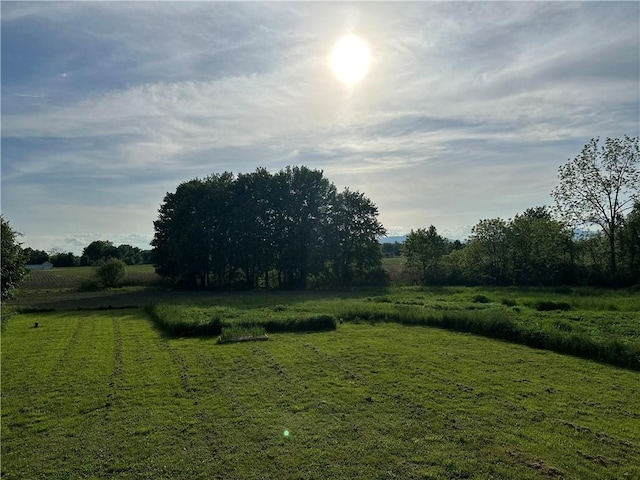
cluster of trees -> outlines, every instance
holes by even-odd
[[[531,208],[509,220],[498,218],[481,220],[473,227],[471,236],[465,243],[451,241],[438,234],[435,226],[410,232],[401,250],[408,270],[407,280],[430,284],[544,285],[575,284],[604,285],[628,285],[640,283],[640,202],[619,227],[616,245],[617,268],[614,275],[610,269],[608,239],[602,232],[588,232],[576,233],[564,223],[554,218],[549,207],[537,207]]]
[[[291,288],[304,288],[311,278],[317,284],[342,285],[385,280],[380,257],[403,253],[408,267],[425,283],[481,283],[501,285],[546,285],[563,284],[628,285],[640,283],[640,158],[639,139],[626,136],[622,139],[591,140],[577,157],[559,168],[559,183],[552,193],[556,208],[533,207],[507,221],[500,218],[480,220],[465,243],[452,242],[438,234],[435,226],[410,232],[404,243],[381,246],[377,240],[387,232],[377,219],[378,209],[365,195],[345,189],[340,193],[321,171],[291,166],[272,175],[263,168],[247,174],[224,173],[181,183],[174,193],[167,193],[160,208],[151,251],[105,241],[93,242],[85,248],[80,258],[68,253],[21,249],[17,234],[2,217],[2,298],[6,298],[25,274],[24,263],[38,264],[50,259],[56,266],[103,265],[110,260],[130,264],[154,262],[157,273],[185,286]],[[109,267],[108,275],[119,276],[123,266]]]
[[[81,256],[77,256],[70,252],[63,252],[56,249],[49,252],[28,247],[24,249],[26,263],[30,265],[38,265],[43,263],[49,261],[56,267],[65,267],[98,265],[112,258],[118,259],[128,265],[147,264],[152,262],[151,255],[151,250],[145,250],[126,244],[116,246],[110,241],[99,240],[91,242],[88,246],[84,248]]]
[[[559,183],[552,193],[556,203],[555,211],[545,207],[531,208],[509,220],[497,218],[482,220],[473,228],[471,236],[465,244],[453,243],[439,235],[434,227],[411,232],[404,243],[402,251],[408,265],[424,283],[480,283],[502,285],[546,285],[583,283],[597,285],[628,285],[640,283],[640,156],[637,139],[625,136],[624,139],[607,139],[600,148],[598,139],[591,140],[577,157],[559,168]]]
[[[179,185],[174,193],[167,193],[159,210],[159,218],[154,222],[155,234],[152,244],[157,273],[185,286],[209,286],[219,288],[275,288],[304,288],[310,279],[322,284],[344,284],[384,277],[381,267],[381,256],[378,238],[385,234],[385,228],[377,221],[378,209],[364,194],[346,189],[341,192],[319,171],[303,167],[285,168],[274,175],[261,168],[252,173],[235,175],[227,172],[185,182]]]
[[[116,246],[110,241],[103,241],[99,240],[92,242],[84,249],[81,258],[81,265],[95,265],[103,263],[110,259],[117,259],[128,265],[146,264],[152,262],[151,250],[145,250],[126,244]]]

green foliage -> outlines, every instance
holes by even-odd
[[[443,258],[447,251],[447,247],[448,243],[446,239],[438,234],[435,227],[432,225],[427,229],[420,229],[410,232],[405,241],[402,248],[402,253],[406,260],[407,265],[418,269],[421,273],[423,282],[432,283],[444,277],[442,267]]]
[[[609,273],[615,279],[617,272],[617,261],[618,235],[625,215],[640,198],[640,158],[639,137],[629,137],[625,135],[623,139],[607,138],[603,146],[599,147],[599,139],[592,139],[583,149],[580,155],[559,168],[559,184],[552,192],[559,212],[571,225],[597,225],[608,239]]]
[[[113,288],[120,285],[126,274],[126,266],[121,260],[114,258],[110,258],[103,263],[96,267],[96,276],[104,288]]]
[[[11,297],[14,289],[18,286],[28,271],[25,269],[26,259],[20,243],[16,240],[21,233],[14,231],[7,220],[0,216],[0,227],[1,231],[0,246],[0,299],[4,300]]]
[[[381,256],[377,238],[386,232],[377,219],[377,207],[361,193],[347,190],[337,194],[335,186],[324,177],[322,172],[304,167],[289,167],[273,175],[264,169],[236,176],[227,172],[181,183],[174,192],[166,195],[159,211],[159,218],[154,222],[155,234],[153,242],[157,273],[187,287],[248,288],[265,287],[304,288],[310,278],[328,283],[349,284],[367,278],[371,271],[380,271]]]
[[[177,305],[163,304],[155,304],[145,307],[145,310],[158,328],[162,331],[173,336],[204,336],[219,335],[222,330],[222,322],[225,311],[219,309],[212,311],[208,311],[193,307],[182,307]]]
[[[102,286],[97,276],[93,276],[95,277],[81,279],[78,284],[77,288],[79,292],[92,292],[100,290]]]
[[[250,308],[242,307],[238,308],[230,307],[202,307],[158,304],[147,307],[147,311],[154,322],[162,331],[174,336],[185,336],[218,335],[227,327],[249,328],[258,327],[272,333],[281,332],[306,332],[335,330],[337,325],[335,316],[328,314],[316,314],[294,310],[283,311],[279,308],[267,307]]]
[[[553,301],[543,300],[541,301],[536,301],[535,306],[536,310],[541,311],[552,311],[557,310],[566,311],[571,309],[570,303],[566,302],[559,302]]]
[[[91,242],[88,246],[83,249],[82,257],[86,259],[89,265],[96,265],[110,258],[117,258],[117,249],[111,241],[105,241],[99,240]]]
[[[266,339],[266,331],[263,326],[249,325],[230,325],[222,328],[219,343],[225,343],[250,340],[261,340]]]
[[[596,290],[583,291],[579,289],[568,294],[557,293],[553,289],[509,290],[511,297],[502,303],[492,302],[491,297],[504,294],[505,290],[490,291],[465,288],[426,290],[405,289],[394,289],[384,295],[366,296],[342,299],[333,297],[304,300],[294,296],[259,297],[257,304],[248,303],[247,298],[216,297],[216,306],[176,305],[156,305],[152,310],[154,321],[162,331],[179,336],[218,335],[224,326],[262,326],[269,332],[321,331],[336,329],[336,319],[347,322],[376,324],[382,322],[389,322],[410,325],[432,326],[497,338],[535,347],[584,357],[634,369],[640,370],[640,318],[640,303],[632,294],[615,296]]]
[[[468,269],[467,275],[472,279],[480,281],[484,283],[501,285],[508,284],[510,264],[509,226],[507,222],[499,218],[482,220],[472,228],[472,234],[464,251],[467,258],[465,265]]]
[[[49,255],[46,251],[42,250],[35,250],[27,246],[24,250],[25,261],[27,265],[39,265],[48,261],[49,259]]]
[[[477,294],[479,295],[475,295],[473,299],[473,302],[478,303],[491,303],[491,299],[485,295],[481,294]]]

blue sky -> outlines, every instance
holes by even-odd
[[[557,168],[578,153],[591,137],[640,135],[640,2],[387,3],[2,2],[2,131],[1,210],[14,228],[24,233],[23,245],[48,250],[55,248],[78,253],[92,240],[101,239],[147,248],[162,198],[182,181],[216,172],[250,172],[261,166],[275,172],[290,164],[320,169],[338,186],[362,191],[378,205],[382,222],[392,236],[432,224],[450,238],[465,238],[480,218],[510,217],[529,207],[553,203],[549,195],[557,180]],[[334,44],[349,32],[359,35],[370,47],[372,62],[368,75],[352,88],[341,84],[332,74],[328,57]]]

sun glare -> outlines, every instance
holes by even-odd
[[[353,85],[357,83],[367,74],[370,64],[370,52],[368,46],[360,37],[353,35],[349,35],[340,39],[333,48],[331,55],[331,65],[334,75],[342,82],[348,85]]]

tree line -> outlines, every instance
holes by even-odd
[[[545,206],[531,208],[509,220],[498,218],[481,220],[473,227],[471,236],[464,245],[452,243],[438,234],[434,226],[411,232],[401,248],[409,270],[423,283],[463,283],[505,285],[555,285],[559,284],[628,285],[640,283],[640,158],[638,137],[625,137],[621,139],[607,138],[602,146],[597,138],[590,141],[579,155],[559,168],[559,182],[552,192],[556,204],[554,209]]]
[[[23,250],[23,254],[27,265],[38,265],[49,261],[56,267],[95,266],[113,258],[118,259],[128,265],[147,264],[152,263],[151,250],[145,250],[126,244],[116,246],[112,241],[98,240],[92,242],[84,248],[80,256],[74,255],[73,252],[65,252],[55,249],[49,252],[28,247]]]
[[[262,167],[251,173],[234,175],[228,172],[182,182],[174,192],[167,193],[159,210],[159,217],[154,223],[155,234],[152,243],[157,273],[181,285],[191,287],[238,288],[305,288],[311,281],[316,285],[340,285],[371,282],[384,277],[378,239],[387,232],[377,219],[378,210],[375,204],[361,193],[345,189],[340,192],[320,171],[303,167],[288,167],[272,175]]]
[[[181,183],[174,192],[167,193],[159,210],[151,252],[106,241],[91,242],[80,257],[67,253],[22,249],[18,235],[2,217],[2,298],[6,297],[25,274],[24,263],[38,264],[50,259],[57,266],[98,265],[113,257],[129,264],[153,262],[157,273],[176,284],[190,287],[239,288],[304,288],[309,285],[383,284],[386,275],[381,267],[381,257],[402,253],[415,282],[438,284],[549,285],[567,284],[624,285],[640,284],[640,154],[637,137],[607,138],[603,144],[593,138],[579,154],[558,169],[559,182],[552,192],[555,207],[533,207],[509,220],[498,218],[479,220],[466,242],[452,242],[439,235],[435,226],[411,232],[404,242],[381,247],[377,240],[387,232],[377,219],[378,209],[364,194],[346,189],[340,192],[319,170],[291,166],[272,175],[262,167],[251,173],[235,175],[227,172]]]
[[[401,246],[401,253],[405,261],[405,270],[397,281],[404,283],[486,285],[574,285],[619,286],[640,284],[640,204],[638,202],[619,227],[615,246],[617,259],[615,275],[611,270],[610,263],[609,241],[602,232],[590,231],[576,232],[554,217],[550,208],[545,206],[531,208],[509,220],[498,218],[480,220],[473,228],[470,236],[465,242],[451,241],[438,234],[434,226],[412,231]]]

